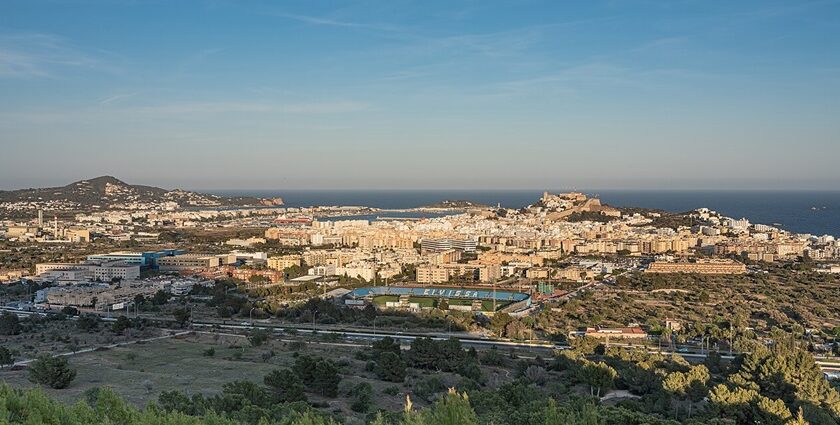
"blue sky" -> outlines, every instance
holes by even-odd
[[[0,13],[0,189],[59,184],[107,173],[132,183],[203,189],[517,188],[708,189],[758,188],[829,189],[840,187],[840,5],[839,1],[440,1],[315,2],[241,1],[73,1],[3,0]]]

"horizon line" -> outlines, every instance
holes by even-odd
[[[595,191],[612,192],[620,191],[625,192],[840,192],[840,189],[818,188],[651,188],[646,188],[514,188],[502,188],[498,189],[490,188],[288,188],[284,189],[262,188],[257,189],[249,188],[181,188],[185,190],[207,193],[218,192],[265,192],[269,191],[280,192],[546,192],[553,193],[576,192],[591,192]]]

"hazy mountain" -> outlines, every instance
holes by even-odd
[[[251,197],[223,197],[178,189],[171,190],[155,187],[129,184],[111,176],[104,176],[80,181],[60,187],[23,189],[10,191],[0,191],[0,203],[6,204],[6,209],[12,206],[25,207],[24,204],[38,204],[46,208],[55,207],[84,210],[89,209],[140,209],[154,207],[182,208],[197,207],[267,206],[282,205],[282,199],[267,199]]]

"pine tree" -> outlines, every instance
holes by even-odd
[[[264,377],[264,384],[271,388],[277,399],[277,401],[282,402],[305,401],[306,397],[303,384],[298,376],[291,369],[278,369],[271,372]]]
[[[382,380],[393,382],[403,382],[406,375],[406,364],[399,355],[392,352],[385,352],[380,355],[376,365],[375,373]]]
[[[32,362],[29,369],[30,375],[29,379],[33,382],[48,386],[55,389],[59,389],[66,388],[76,376],[76,370],[69,367],[66,357],[55,357],[45,354],[40,356]]]
[[[14,357],[11,351],[4,346],[0,346],[0,369],[8,365],[14,364]]]
[[[600,398],[602,393],[604,393],[613,387],[615,379],[618,375],[615,369],[603,362],[597,362],[585,361],[584,365],[578,370],[578,379],[590,386],[590,394]]]

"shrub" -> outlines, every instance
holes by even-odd
[[[338,372],[338,367],[331,360],[318,357],[313,357],[302,355],[295,359],[295,364],[292,369],[299,378],[304,382],[308,383],[310,388],[319,394],[330,397],[335,397],[338,393],[338,384],[341,379]]]
[[[434,375],[431,375],[416,383],[413,390],[416,395],[426,401],[432,401],[437,393],[441,392],[446,388],[440,378]]]
[[[98,326],[100,319],[98,315],[88,313],[83,315],[79,316],[76,322],[78,330],[89,332],[96,329]]]
[[[485,351],[480,357],[480,361],[482,365],[491,366],[497,366],[502,367],[506,364],[506,360],[504,355],[498,351],[498,349],[494,346],[489,350]]]
[[[30,374],[30,381],[51,387],[51,388],[58,389],[66,388],[76,375],[76,370],[69,368],[67,359],[63,357],[54,357],[47,355],[41,355],[32,363],[29,370]]]
[[[115,334],[122,335],[125,330],[131,327],[131,321],[125,316],[119,316],[116,321],[112,325],[112,330]]]
[[[376,374],[379,379],[392,382],[400,382],[404,381],[406,374],[406,364],[399,355],[389,351],[380,354],[374,369]]]
[[[543,385],[546,381],[548,376],[546,371],[543,367],[532,365],[527,368],[524,373],[524,377],[529,381],[538,385]]]
[[[363,382],[358,384],[351,389],[349,394],[351,398],[352,402],[350,406],[353,411],[362,413],[367,412],[370,408],[372,399],[373,389],[371,385],[367,382]]]
[[[272,390],[278,401],[282,402],[305,401],[306,397],[304,393],[304,386],[299,376],[289,369],[278,369],[271,372],[264,377],[264,384]]]
[[[264,344],[269,338],[269,333],[267,330],[259,329],[254,329],[249,333],[248,339],[252,346],[256,347]]]
[[[66,307],[62,308],[61,313],[67,316],[78,316],[80,311],[76,308],[71,306],[64,306]]]
[[[14,335],[19,334],[21,330],[20,321],[16,315],[8,312],[3,312],[0,316],[0,335]]]
[[[470,379],[478,383],[484,382],[484,376],[482,371],[477,361],[473,360],[467,359],[460,364],[457,369],[457,373],[462,376]]]
[[[298,351],[302,350],[306,348],[306,343],[303,341],[291,341],[288,346],[289,350],[294,351]]]
[[[12,352],[8,349],[6,347],[0,346],[0,368],[4,367],[7,365],[12,365],[14,362],[14,356]]]
[[[418,368],[423,369],[443,371],[454,371],[466,357],[466,353],[462,348],[460,341],[455,338],[443,341],[438,341],[427,338],[417,338],[412,342],[410,351],[406,354],[412,366]]]

